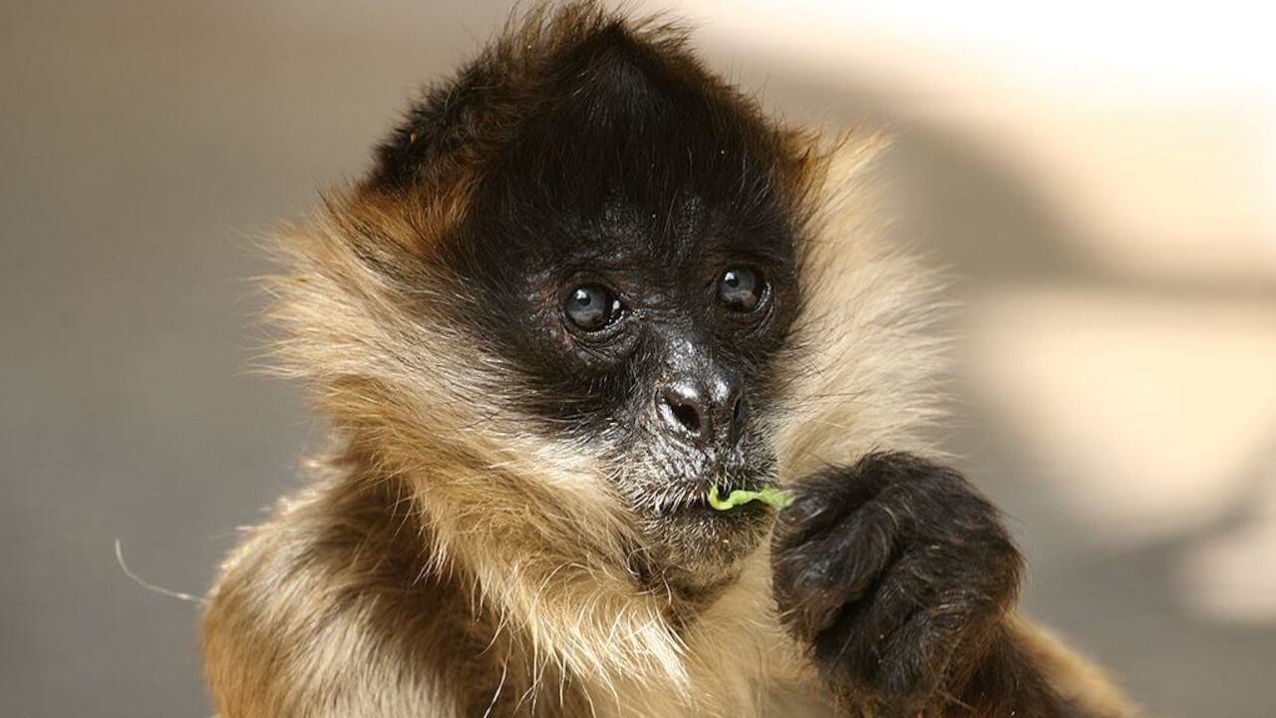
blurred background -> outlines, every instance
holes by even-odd
[[[956,358],[951,446],[972,476],[1006,508],[1030,562],[1027,610],[1119,674],[1131,694],[1159,717],[1251,718],[1276,712],[1276,113],[1276,49],[1258,3],[1011,2],[857,2],[693,0],[672,8],[698,25],[694,40],[709,64],[761,97],[777,116],[837,128],[860,122],[891,128],[898,140],[887,165],[901,207],[901,230],[954,275]],[[0,1],[0,682],[3,716],[207,716],[196,651],[197,605],[143,589],[116,564],[116,539],[131,569],[150,583],[201,595],[240,526],[256,522],[275,497],[298,484],[297,458],[323,431],[304,410],[298,388],[244,372],[258,348],[248,327],[260,308],[249,278],[269,270],[249,245],[273,220],[301,215],[325,185],[356,176],[416,88],[470,56],[510,12],[508,3],[476,1],[198,0]],[[673,6],[634,1],[639,11]]]

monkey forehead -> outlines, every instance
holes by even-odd
[[[740,216],[708,209],[697,197],[671,198],[664,208],[618,201],[597,212],[570,205],[546,209],[525,205],[508,206],[504,215],[485,215],[485,221],[475,223],[472,236],[464,239],[470,259],[483,267],[502,266],[513,272],[563,274],[594,272],[614,277],[641,276],[646,281],[664,277],[675,283],[685,278],[686,271],[697,273],[703,268],[743,256],[755,257],[769,264],[790,265],[794,260],[794,244],[784,213],[775,210],[772,217],[741,221]]]
[[[568,205],[598,212],[617,199],[664,208],[691,194],[712,205],[754,204],[771,194],[782,148],[774,129],[757,114],[753,107],[690,61],[663,55],[620,31],[602,33],[566,57],[545,88],[545,96],[518,125],[509,143],[490,159],[482,200],[532,199],[546,205]]]
[[[575,220],[578,227],[642,228],[642,236],[657,250],[688,239],[686,233],[669,232],[670,225],[686,226],[690,196],[744,229],[785,223],[786,202],[800,178],[797,142],[763,117],[753,102],[705,70],[685,47],[683,31],[663,25],[637,23],[596,10],[542,12],[500,38],[449,82],[435,87],[380,149],[378,164],[365,187],[451,199],[444,206],[460,221],[446,225],[455,230],[433,236],[463,242],[516,244],[532,232],[564,234],[562,225]],[[617,204],[629,208],[630,222],[615,222]]]
[[[543,100],[517,124],[509,142],[489,157],[473,200],[468,231],[460,241],[473,242],[501,255],[504,261],[524,247],[540,258],[552,253],[558,260],[681,263],[711,242],[719,246],[738,240],[757,252],[766,245],[783,254],[794,224],[779,174],[786,152],[777,132],[746,103],[689,62],[663,56],[621,31],[601,33],[564,58],[547,87]]]

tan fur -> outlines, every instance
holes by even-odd
[[[271,522],[252,530],[224,566],[203,625],[207,679],[224,718],[509,715],[683,716],[826,715],[829,710],[797,646],[779,629],[774,613],[766,549],[749,558],[739,579],[707,606],[690,604],[669,592],[637,588],[627,563],[638,536],[588,451],[528,433],[510,407],[500,361],[460,335],[430,307],[449,290],[448,280],[422,258],[463,212],[473,180],[462,156],[424,182],[436,182],[431,203],[357,188],[334,194],[311,223],[278,232],[279,257],[287,272],[270,285],[277,301],[272,317],[285,335],[276,353],[280,372],[308,383],[316,406],[334,425],[332,454],[316,461],[315,486],[283,504]],[[825,463],[848,463],[873,448],[928,450],[922,431],[934,417],[939,344],[927,329],[934,312],[935,277],[886,237],[871,190],[871,167],[885,143],[880,137],[849,135],[833,143],[812,145],[792,191],[808,202],[812,220],[800,251],[807,299],[791,360],[798,369],[785,397],[792,417],[777,439],[782,482],[797,478]],[[1117,716],[1131,715],[1104,682],[1053,641],[1020,622],[1042,659],[1058,667],[1059,689]],[[552,38],[562,31],[542,18],[537,32]]]
[[[1104,672],[1071,649],[1055,634],[1032,623],[1022,617],[1014,617],[1012,628],[1020,643],[1039,664],[1045,667],[1045,672],[1051,679],[1051,684],[1059,694],[1076,702],[1096,718],[1136,718],[1143,714],[1133,706]]]

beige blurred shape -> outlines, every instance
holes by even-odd
[[[709,42],[726,48],[744,41],[826,81],[871,88],[901,117],[952,132],[1029,178],[1058,217],[1071,224],[1083,251],[1130,273],[1276,278],[1276,72],[1261,72],[1262,62],[1276,69],[1276,44],[1238,34],[1235,27],[1210,33],[1191,16],[1172,23],[1165,7],[1147,8],[1160,22],[1149,26],[1143,13],[1125,17],[1129,39],[1096,41],[1096,29],[1114,26],[1121,3],[1081,2],[1067,15],[1055,18],[1023,13],[1023,3],[864,2],[728,2],[724,0],[694,0],[681,6],[706,19],[703,28]],[[1226,52],[1249,41],[1254,52]]]
[[[1276,465],[1269,464],[1264,478],[1263,493],[1253,498],[1251,506],[1256,520],[1223,535],[1203,541],[1189,549],[1179,565],[1177,579],[1182,589],[1182,597],[1187,604],[1201,614],[1222,620],[1259,622],[1273,620],[1273,598],[1276,594]]]
[[[1253,481],[1253,463],[1276,439],[1276,307],[1262,303],[1214,305],[1072,289],[1048,288],[994,293],[977,301],[971,310],[970,345],[976,385],[1034,460],[1049,471],[1049,487],[1080,516],[1090,519],[1094,532],[1088,539],[1102,541],[1145,541],[1204,526],[1221,516]]]

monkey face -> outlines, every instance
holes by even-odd
[[[555,31],[537,41],[500,43],[431,94],[380,149],[377,164],[340,227],[360,268],[335,274],[368,329],[306,328],[301,337],[338,335],[328,372],[356,365],[378,369],[376,377],[338,376],[326,399],[377,453],[422,459],[410,449],[387,451],[386,442],[452,443],[446,455],[464,457],[479,469],[517,463],[530,452],[601,483],[639,534],[645,568],[690,585],[711,583],[737,570],[739,560],[757,547],[769,524],[768,508],[756,503],[719,513],[707,505],[708,490],[759,489],[774,481],[783,382],[795,378],[787,349],[801,299],[796,257],[806,225],[811,142],[766,121],[753,103],[702,69],[675,41],[636,33],[614,22],[582,34]],[[291,288],[316,302],[331,302],[313,282]],[[344,285],[371,276],[353,291]]]
[[[505,316],[489,328],[522,376],[512,379],[526,383],[523,410],[539,430],[601,461],[613,490],[634,512],[663,565],[721,567],[754,548],[768,521],[763,504],[751,504],[723,513],[706,505],[709,487],[758,489],[773,481],[774,457],[768,441],[775,403],[774,359],[782,347],[797,295],[789,239],[782,234],[742,236],[724,217],[714,223],[700,200],[688,199],[657,214],[661,227],[640,222],[653,214],[618,207],[575,227],[590,229],[577,235],[565,227],[538,228],[520,240],[542,245],[516,259],[506,256],[505,271],[488,275],[484,293],[497,298]],[[656,256],[632,240],[636,235],[664,245]],[[672,226],[662,225],[671,212],[676,218]]]
[[[538,430],[600,460],[616,494],[633,510],[663,564],[721,566],[754,548],[767,523],[766,508],[755,503],[722,514],[706,505],[709,487],[758,489],[773,481],[774,457],[767,438],[775,417],[775,359],[782,350],[797,298],[790,239],[783,231],[752,232],[732,223],[727,212],[712,212],[701,198],[687,197],[655,212],[619,204],[592,218],[576,218],[557,226],[511,227],[497,236],[527,251],[501,247],[499,270],[483,274],[484,294],[502,309],[486,329],[496,351],[504,352],[525,386],[520,409]]]
[[[489,156],[467,220],[449,247],[445,264],[458,269],[458,287],[473,300],[459,305],[457,319],[508,366],[526,425],[601,465],[617,498],[630,508],[659,567],[706,577],[753,550],[766,530],[769,509],[757,503],[719,513],[705,500],[710,487],[759,489],[774,481],[775,458],[768,438],[777,419],[778,361],[799,306],[794,240],[801,227],[782,168],[789,162],[781,136],[738,99],[688,67],[677,66],[621,34],[561,57],[559,71],[545,80],[537,111],[519,119],[503,147]]]

